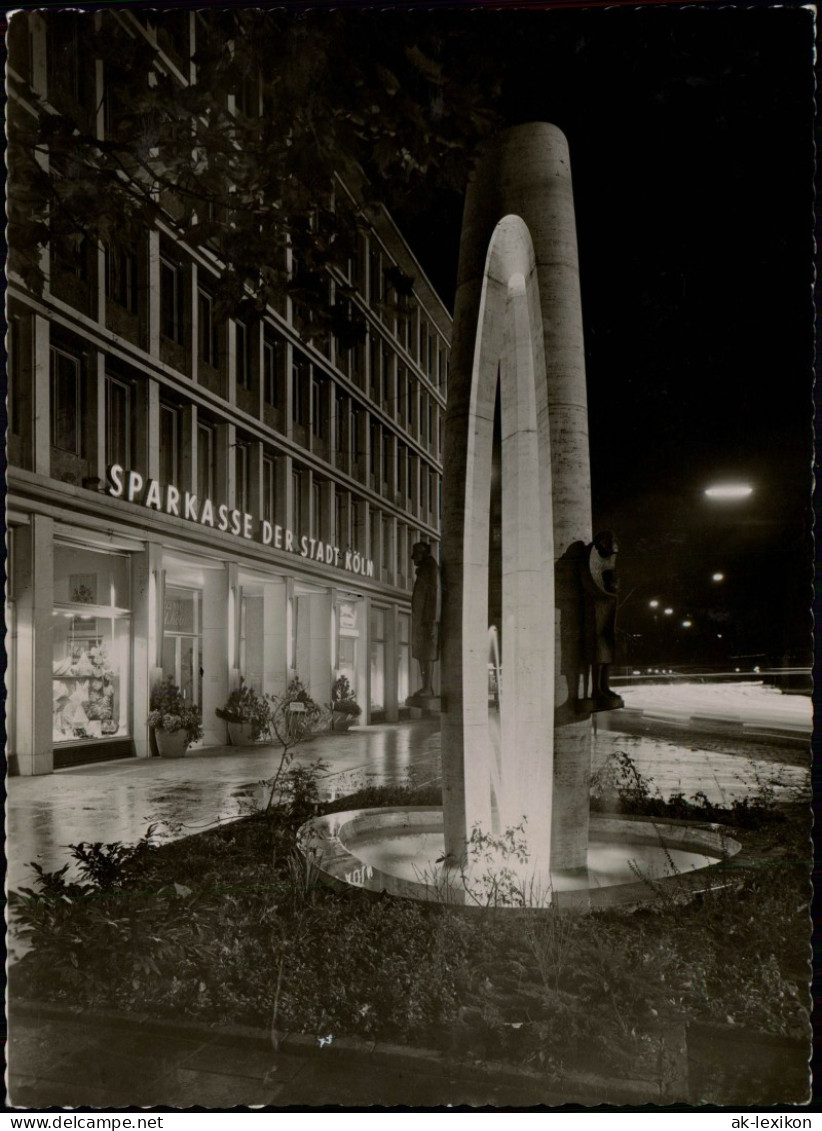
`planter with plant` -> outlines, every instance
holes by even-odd
[[[337,678],[332,686],[331,706],[332,716],[332,730],[339,731],[347,731],[361,714],[362,709],[356,700],[348,678],[342,675]]]
[[[147,722],[153,733],[159,755],[165,758],[183,757],[190,743],[202,737],[202,728],[200,708],[184,698],[178,686],[170,676],[153,688],[150,697],[150,710]]]
[[[259,694],[241,680],[239,686],[231,691],[223,707],[215,710],[216,716],[226,722],[230,743],[235,746],[245,746],[254,744],[269,736],[270,706],[265,696]]]

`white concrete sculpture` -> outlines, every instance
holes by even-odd
[[[443,598],[442,633],[442,732],[445,850],[452,859],[462,859],[473,827],[493,833],[524,824],[531,869],[548,885],[551,872],[584,870],[587,858],[591,715],[578,713],[582,626],[577,552],[591,540],[590,477],[586,394],[577,247],[567,141],[558,129],[543,122],[506,129],[484,155],[469,186],[463,223],[445,432],[442,537]],[[502,440],[502,659],[498,734],[488,706],[488,582],[490,502],[495,395],[500,381]]]

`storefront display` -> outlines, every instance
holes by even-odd
[[[126,555],[106,553],[55,541],[54,566],[54,604],[52,622],[52,695],[53,740],[60,743],[127,737],[130,733],[130,694],[131,615],[126,605],[129,588],[129,563]]]

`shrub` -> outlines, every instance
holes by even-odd
[[[253,737],[257,739],[268,733],[271,707],[268,700],[246,684],[241,678],[239,686],[231,691],[223,707],[215,710],[217,717],[228,723],[243,724],[251,724]]]
[[[152,689],[149,702],[150,710],[147,721],[149,727],[173,733],[184,729],[187,733],[189,742],[195,741],[203,736],[200,707],[185,699],[171,677],[168,677]]]

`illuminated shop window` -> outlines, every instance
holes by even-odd
[[[87,742],[128,736],[131,732],[130,660],[131,650],[131,616],[129,608],[129,561],[126,555],[108,553],[56,542],[54,556],[54,601],[52,621],[53,657],[52,662],[53,736],[54,743]]]

